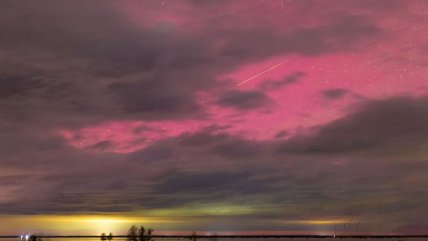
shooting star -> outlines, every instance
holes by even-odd
[[[276,68],[284,64],[287,61],[284,61],[271,67],[251,77],[237,84],[236,87],[238,87],[249,81],[258,77],[263,74]]]

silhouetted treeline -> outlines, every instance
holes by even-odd
[[[101,238],[100,238],[102,241],[109,240],[109,241],[113,239],[113,235],[110,231],[109,235],[107,235],[104,233],[101,234]]]
[[[152,237],[153,229],[146,229],[142,226],[141,225],[139,229],[136,225],[132,225],[129,230],[127,236],[127,241],[151,241],[152,239]]]
[[[28,239],[28,241],[42,241],[43,240],[42,237],[34,235],[31,235]]]

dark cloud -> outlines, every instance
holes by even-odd
[[[155,144],[144,149],[136,152],[132,153],[130,157],[130,160],[141,163],[160,162],[161,162],[172,157],[173,155],[173,147],[170,145],[163,143],[159,144]]]
[[[228,192],[232,185],[236,185],[238,180],[242,180],[246,175],[241,173],[225,173],[211,173],[201,174],[191,173],[187,174],[183,173],[178,173],[175,175],[170,175],[166,181],[156,186],[155,191],[161,193],[181,193],[190,192],[195,193],[198,195],[203,195],[228,189]]]
[[[383,151],[395,152],[400,152],[414,148],[416,151],[423,144],[428,142],[427,136],[428,132],[427,124],[428,118],[428,97],[395,97],[389,99],[368,101],[361,105],[355,110],[344,117],[329,123],[314,131],[314,133],[307,136],[300,136],[294,137],[284,143],[281,150],[285,152],[295,152],[304,154],[325,153],[357,153],[361,151]]]
[[[228,141],[224,141],[220,144],[215,145],[209,150],[214,154],[231,158],[238,159],[255,158],[261,155],[262,147],[259,143],[255,142],[251,142],[243,140],[229,140]]]
[[[22,98],[23,97],[44,87],[43,81],[35,76],[2,76],[0,79],[0,99],[11,97],[13,97],[20,94]]]
[[[112,163],[121,161],[117,155],[94,155],[84,151],[78,152],[69,150],[65,147],[52,150],[27,151],[21,155],[15,156],[12,163],[1,163],[2,171],[9,168],[22,170],[23,176],[17,175],[7,183],[10,188],[3,189],[10,199],[2,202],[0,214],[41,214],[99,212],[116,212],[133,210],[137,202],[126,201],[134,199],[134,192],[130,191],[134,186],[127,185],[129,181],[136,178],[144,183],[144,174],[148,170],[136,169],[126,163],[117,166]],[[3,188],[5,183],[0,184],[0,188]],[[128,175],[122,175],[125,171]]]
[[[323,91],[322,92],[323,97],[329,100],[335,100],[340,99],[347,95],[349,92],[349,90],[340,88],[336,88],[332,89],[328,89]]]
[[[178,116],[182,113],[190,114],[193,110],[196,114],[199,108],[192,99],[184,96],[179,93],[175,94],[174,93],[164,94],[168,87],[153,83],[153,86],[147,83],[115,83],[109,86],[109,89],[117,95],[118,104],[121,104],[121,109],[127,113],[154,113],[160,116],[165,113],[174,114]],[[142,90],[145,86],[152,90],[147,93],[143,93]]]
[[[105,140],[106,141],[101,141],[95,144],[88,148],[96,150],[102,150],[100,151],[108,149],[114,145],[111,141]]]
[[[19,166],[24,165],[31,165],[34,167],[39,164],[42,165],[49,165],[48,161],[38,163],[38,161],[28,157],[34,155],[38,156],[38,153],[51,152],[67,150],[72,152],[71,148],[68,148],[65,141],[61,138],[53,135],[48,135],[44,130],[33,129],[30,127],[24,127],[9,126],[0,130],[0,152],[4,158],[0,163],[1,164],[10,164]],[[21,159],[21,161],[17,161],[17,159]]]
[[[235,108],[239,110],[246,110],[255,109],[259,108],[264,107],[270,103],[269,99],[264,92],[256,90],[252,91],[230,90],[222,94],[219,98],[217,102],[218,105],[226,107],[231,107]]]
[[[179,143],[185,146],[205,146],[215,144],[219,144],[223,142],[228,140],[230,136],[229,135],[224,133],[222,134],[218,134],[214,135],[213,133],[218,130],[223,131],[226,129],[222,127],[212,126],[203,129],[191,135],[183,135]]]
[[[288,132],[284,130],[285,131],[282,131],[278,132],[275,136],[275,138],[282,138],[287,136],[290,134]]]
[[[298,83],[300,79],[304,76],[304,73],[302,72],[297,72],[285,77],[284,79],[275,81],[273,80],[267,80],[262,82],[259,86],[261,89],[266,90],[277,90],[281,88],[291,84]]]
[[[225,169],[227,167],[234,169],[242,164],[238,161],[243,160],[248,164],[259,158],[265,152],[266,142],[250,141],[242,137],[219,132],[224,131],[228,127],[210,126],[191,134],[185,133],[177,137],[173,137],[162,140],[138,151],[131,153],[128,158],[132,163],[150,164],[163,166],[165,170],[176,169],[186,169],[187,164],[190,169],[209,168],[214,168],[213,171],[217,168],[223,169],[224,168],[216,166],[221,163]]]
[[[135,26],[116,9],[112,1],[79,1],[72,4],[66,1],[53,1],[43,0],[36,3],[28,2],[2,1],[3,14],[0,19],[1,46],[2,54],[9,60],[7,74],[1,73],[2,96],[8,96],[8,102],[0,101],[2,109],[19,110],[13,115],[1,116],[12,121],[26,121],[25,116],[70,125],[86,124],[111,119],[145,119],[149,120],[166,119],[199,118],[204,115],[203,110],[197,103],[195,93],[202,90],[208,90],[220,84],[215,82],[217,76],[235,69],[243,64],[285,54],[317,55],[348,51],[365,39],[379,36],[380,31],[368,17],[341,13],[322,20],[320,25],[309,28],[298,24],[286,32],[255,25],[250,28],[229,29],[230,21],[243,21],[237,15],[209,18],[202,14],[200,20],[204,27],[197,34],[174,26],[170,28],[160,28],[147,25]],[[246,109],[261,106],[266,99],[262,93],[239,93],[239,97],[236,104],[226,96],[220,103],[240,109]],[[276,86],[293,82],[296,76],[272,84]],[[217,4],[217,7],[228,7],[229,3]],[[43,111],[45,115],[35,115],[35,111]],[[192,4],[192,8],[203,8]],[[223,44],[216,48],[218,42]]]
[[[40,61],[41,78],[46,85],[36,94],[26,96],[27,100],[40,105],[46,112],[49,105],[55,104],[48,112],[55,114],[94,118],[98,116],[104,117],[113,112],[118,119],[122,115],[148,112],[148,118],[170,118],[174,115],[182,116],[183,112],[190,113],[189,109],[196,110],[191,91],[209,85],[211,78],[199,71],[204,64],[208,53],[200,48],[206,43],[191,42],[189,38],[178,34],[159,31],[155,29],[145,29],[141,31],[134,28],[107,2],[98,2],[71,4],[61,1],[42,1],[35,5],[31,3],[24,4],[11,2],[5,3],[5,15],[0,21],[0,27],[4,36],[3,49],[24,49],[31,53],[29,61],[33,60],[36,55],[44,54],[49,56]],[[20,69],[28,69],[29,63],[10,52],[11,58],[17,60]],[[8,88],[13,92],[22,89],[21,81]],[[56,79],[47,78],[50,72],[56,71]],[[132,77],[133,81],[126,81],[122,79],[132,74],[137,76]],[[162,115],[171,112],[170,117],[156,117],[156,114]],[[181,81],[189,81],[187,86],[177,83]],[[15,27],[10,27],[10,22],[16,22]],[[121,79],[118,83],[108,79]],[[63,65],[57,70],[57,63]],[[112,34],[111,29],[115,29],[116,34]],[[30,12],[25,10],[29,8],[34,9]],[[75,65],[66,62],[73,61]],[[41,7],[45,4],[50,7]]]

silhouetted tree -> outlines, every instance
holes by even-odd
[[[147,230],[142,226],[141,225],[139,231],[138,229],[138,234],[139,240],[137,241],[151,241],[152,239],[152,235],[153,229],[147,229]]]
[[[127,236],[127,241],[151,241],[152,239],[152,237],[153,229],[147,229],[147,230],[142,226],[141,225],[138,229],[136,225],[132,225],[129,230]]]
[[[129,230],[127,236],[127,241],[138,241],[137,238],[138,233],[138,229],[136,225],[132,225]]]
[[[113,233],[112,235],[111,231],[107,237],[107,241],[108,239],[109,241],[113,240]]]
[[[103,241],[107,240],[106,234],[104,233],[102,233],[100,239]]]

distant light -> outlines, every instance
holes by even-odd
[[[29,237],[29,235],[25,235],[25,240],[28,241]]]

